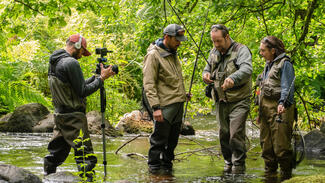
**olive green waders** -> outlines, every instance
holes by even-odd
[[[246,121],[250,108],[250,98],[248,98],[241,100],[237,102],[217,102],[216,108],[217,112],[217,121],[219,121],[220,125],[219,135],[222,155],[223,155],[226,165],[244,168],[245,166],[246,153],[245,138],[245,127]]]
[[[278,101],[265,97],[261,100],[260,119],[260,139],[262,150],[262,156],[264,160],[266,173],[276,172],[278,165],[280,165],[281,173],[287,176],[291,176],[292,166],[292,153],[291,142],[293,126],[294,116],[294,105],[292,105],[281,115],[282,121],[281,123],[276,122],[277,111]]]
[[[87,119],[85,114],[81,112],[75,112],[71,113],[56,113],[54,116],[55,125],[53,133],[53,137],[50,142],[48,146],[49,155],[45,156],[44,161],[44,170],[46,174],[56,173],[56,167],[62,164],[68,156],[72,146],[74,150],[75,160],[77,164],[78,170],[85,173],[86,177],[91,178],[94,172],[93,169],[97,162],[97,157],[90,155],[93,154],[93,149],[89,134],[88,128]],[[75,139],[77,139],[80,133],[80,130],[82,130],[83,136],[78,142],[74,142]],[[83,173],[79,175],[84,176]]]

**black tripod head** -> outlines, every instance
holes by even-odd
[[[104,57],[107,56],[107,53],[111,53],[114,51],[108,50],[106,49],[108,48],[95,48],[97,49],[95,51],[97,55],[101,55],[99,56],[101,57],[97,58],[98,64],[96,66],[96,70],[95,72],[96,74],[100,74],[100,63],[102,63],[104,68],[105,68],[105,69],[109,67],[111,65],[105,65],[105,62],[107,62],[107,58]],[[119,70],[118,71],[118,67],[117,65],[113,65],[112,67],[112,71],[116,74],[118,74]]]

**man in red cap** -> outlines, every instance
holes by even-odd
[[[71,146],[74,150],[76,163],[80,172],[83,172],[79,176],[86,177],[88,181],[92,181],[94,172],[93,169],[97,162],[97,158],[90,154],[93,154],[93,149],[88,130],[87,118],[85,114],[86,108],[86,97],[99,89],[104,84],[104,80],[115,74],[112,70],[111,66],[106,69],[101,64],[101,71],[100,76],[93,76],[85,80],[78,61],[83,56],[88,56],[92,54],[87,49],[87,44],[86,39],[79,34],[75,34],[70,36],[66,42],[66,48],[64,49],[56,50],[50,57],[48,75],[48,79],[52,97],[52,101],[55,108],[54,120],[55,124],[53,137],[48,146],[49,154],[44,157],[44,171],[46,175],[56,172],[56,168],[64,162],[70,152]],[[82,140],[75,141],[81,133],[80,134],[81,129],[83,135]],[[85,148],[80,148],[82,144]]]

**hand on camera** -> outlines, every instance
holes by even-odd
[[[115,72],[113,72],[112,67],[112,65],[111,65],[107,68],[105,69],[102,63],[100,65],[101,69],[101,73],[100,76],[103,81],[110,77],[115,75]]]

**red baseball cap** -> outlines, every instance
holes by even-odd
[[[68,40],[74,43],[79,42],[81,36],[82,38],[81,45],[84,49],[83,56],[89,56],[92,54],[86,49],[87,47],[87,43],[86,39],[79,34],[73,34],[75,35],[71,35]]]

